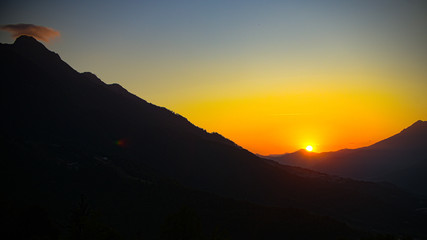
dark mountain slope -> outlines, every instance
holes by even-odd
[[[408,151],[413,150],[411,151],[421,152],[422,150],[427,151],[427,122],[419,120],[413,124],[409,127],[403,130],[399,133],[391,137],[376,143],[368,147],[368,149],[387,150],[395,150]]]
[[[425,223],[424,216],[415,210],[424,205],[416,197],[389,186],[332,177],[307,170],[270,163],[237,146],[232,142],[217,134],[211,134],[193,125],[184,118],[164,108],[155,106],[129,93],[118,85],[107,85],[89,73],[80,74],[72,69],[55,54],[46,50],[42,45],[27,37],[20,37],[14,45],[1,45],[2,99],[1,108],[7,117],[1,119],[1,132],[5,139],[20,139],[25,142],[33,142],[76,149],[109,159],[120,159],[110,163],[130,178],[145,179],[147,173],[161,179],[171,178],[186,186],[230,197],[278,207],[295,207],[304,208],[320,214],[333,216],[357,226],[382,231],[424,234],[421,226]]]
[[[294,153],[275,156],[267,156],[267,158],[274,160],[283,164],[298,166],[331,174],[359,179],[378,181],[388,181],[412,191],[420,193],[427,194],[427,122],[421,121],[417,122],[395,135],[372,145],[371,146],[357,149],[346,149],[335,152],[315,153],[309,153],[303,150]]]
[[[35,239],[29,237],[31,228],[25,226],[28,219],[32,219],[29,226],[36,225],[39,232],[50,232],[52,227],[58,231],[61,240],[70,234],[69,225],[73,223],[72,215],[79,203],[81,194],[87,199],[91,212],[94,212],[96,222],[83,222],[83,229],[90,229],[95,225],[97,231],[85,239],[104,239],[106,229],[113,228],[125,239],[158,239],[165,234],[164,225],[167,219],[184,207],[195,212],[196,222],[185,222],[186,218],[178,219],[181,223],[173,226],[179,230],[181,225],[192,224],[200,224],[201,229],[192,234],[198,233],[210,238],[218,229],[232,239],[259,239],[265,237],[272,239],[290,238],[295,239],[333,239],[339,236],[351,238],[370,235],[352,229],[345,224],[329,218],[311,214],[302,210],[286,208],[276,208],[261,206],[245,202],[221,198],[217,196],[192,190],[158,177],[150,169],[137,168],[138,177],[127,174],[126,166],[133,161],[117,146],[116,154],[109,157],[102,156],[90,149],[75,145],[61,145],[7,138],[0,136],[1,173],[0,180],[3,194],[1,199],[0,234],[8,239]],[[28,210],[35,207],[48,212],[44,215],[27,214]],[[37,224],[42,218],[41,216],[48,216],[53,226]]]

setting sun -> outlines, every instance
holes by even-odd
[[[75,235],[82,239],[122,239],[139,237],[172,239],[176,236],[198,239],[309,239],[427,239],[427,0],[304,0],[233,0],[94,1],[46,0],[42,6],[38,1],[14,0],[0,5],[0,76],[2,121],[0,125],[0,188],[8,196],[3,202],[6,228],[2,235],[22,235],[25,239],[50,238]],[[30,225],[26,223],[37,218],[43,222]]]

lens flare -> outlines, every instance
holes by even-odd
[[[126,143],[125,139],[118,139],[120,140],[116,140],[115,143],[117,146],[123,147],[127,144]]]

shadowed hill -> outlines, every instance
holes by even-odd
[[[423,121],[419,120],[413,124],[409,127],[403,130],[399,133],[391,137],[376,143],[366,148],[370,149],[387,150],[394,151],[392,150],[408,151],[412,150],[418,153],[423,151],[427,153],[427,121]]]
[[[424,216],[415,210],[423,206],[418,198],[393,187],[334,177],[303,169],[276,164],[258,157],[218,134],[211,134],[193,125],[183,117],[164,108],[153,105],[131,94],[117,84],[107,85],[91,73],[78,73],[61,60],[57,54],[50,52],[32,38],[21,37],[12,45],[1,45],[2,96],[1,107],[6,117],[1,119],[1,132],[5,139],[19,139],[19,141],[78,149],[80,153],[74,157],[79,159],[79,155],[88,153],[107,159],[117,159],[108,163],[130,179],[147,179],[147,174],[156,179],[171,179],[188,187],[228,197],[276,207],[294,207],[303,208],[315,213],[331,216],[356,226],[378,231],[417,234],[425,234],[420,226],[425,223]],[[69,163],[79,166],[87,161],[83,158],[75,162],[70,152]],[[106,190],[99,190],[99,194],[104,194]]]
[[[292,208],[278,208],[262,206],[246,202],[222,198],[218,196],[189,189],[160,177],[148,167],[135,164],[134,159],[119,148],[107,157],[90,148],[71,143],[62,145],[11,138],[0,135],[0,143],[2,147],[0,153],[2,174],[0,178],[3,195],[1,199],[0,234],[8,239],[59,239],[46,237],[55,233],[63,238],[69,234],[69,225],[73,222],[72,214],[79,202],[82,193],[89,205],[89,209],[97,219],[80,223],[83,229],[94,228],[87,239],[118,239],[105,237],[105,231],[111,228],[116,231],[125,239],[158,239],[163,233],[163,227],[166,221],[183,207],[194,212],[195,222],[189,222],[184,218],[179,218],[178,222],[171,226],[176,234],[182,233],[203,235],[207,240],[219,230],[226,237],[214,239],[261,239],[267,237],[271,239],[291,238],[296,239],[334,239],[338,236],[351,238],[370,235],[351,228],[346,224],[325,216],[314,215],[306,211]],[[34,206],[46,212],[42,216],[25,213]],[[184,229],[187,224],[197,224],[201,227],[189,233]],[[104,225],[104,229],[99,228]]]
[[[288,154],[265,157],[284,164],[303,167],[331,174],[359,179],[378,181],[388,181],[415,192],[427,194],[427,122],[423,121],[417,121],[409,127],[403,130],[398,134],[367,147],[356,149],[346,149],[335,152],[315,153],[309,153],[303,150]]]

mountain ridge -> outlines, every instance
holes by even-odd
[[[368,146],[356,149],[343,149],[338,151],[318,153],[311,154],[304,151],[299,151],[292,153],[280,155],[266,156],[262,157],[276,161],[280,163],[303,167],[339,176],[365,180],[386,181],[393,183],[419,193],[427,194],[427,188],[424,187],[427,180],[423,176],[427,169],[427,121],[418,120],[398,133],[390,137]],[[414,180],[408,182],[412,177]]]
[[[423,147],[427,147],[426,141],[427,131],[427,121],[418,120],[408,127],[404,129],[400,132],[390,137],[371,145],[367,148],[386,149],[404,148],[407,149],[415,149]],[[396,139],[398,138],[404,138],[402,139]]]
[[[414,209],[421,206],[418,197],[395,188],[369,183],[334,177],[308,170],[276,164],[258,157],[217,133],[208,133],[204,130],[195,126],[183,117],[164,108],[153,105],[115,85],[101,84],[94,75],[71,71],[66,67],[58,67],[63,63],[52,63],[53,58],[45,58],[45,62],[35,62],[36,56],[25,57],[25,51],[15,50],[13,46],[2,46],[4,55],[1,60],[0,68],[5,77],[1,81],[6,90],[2,96],[1,106],[8,117],[1,119],[1,133],[5,139],[20,138],[20,141],[41,143],[51,146],[66,146],[71,149],[83,149],[75,158],[73,151],[65,156],[73,163],[79,158],[82,165],[86,164],[87,157],[80,157],[92,152],[99,159],[116,159],[110,163],[119,168],[131,178],[142,178],[147,170],[161,178],[165,177],[192,189],[213,193],[224,197],[277,207],[297,207],[322,215],[328,215],[358,227],[373,229],[377,231],[423,234],[422,229],[417,226],[424,221],[412,218]],[[396,224],[400,221],[409,221],[408,225]],[[55,157],[53,161],[61,161]]]

